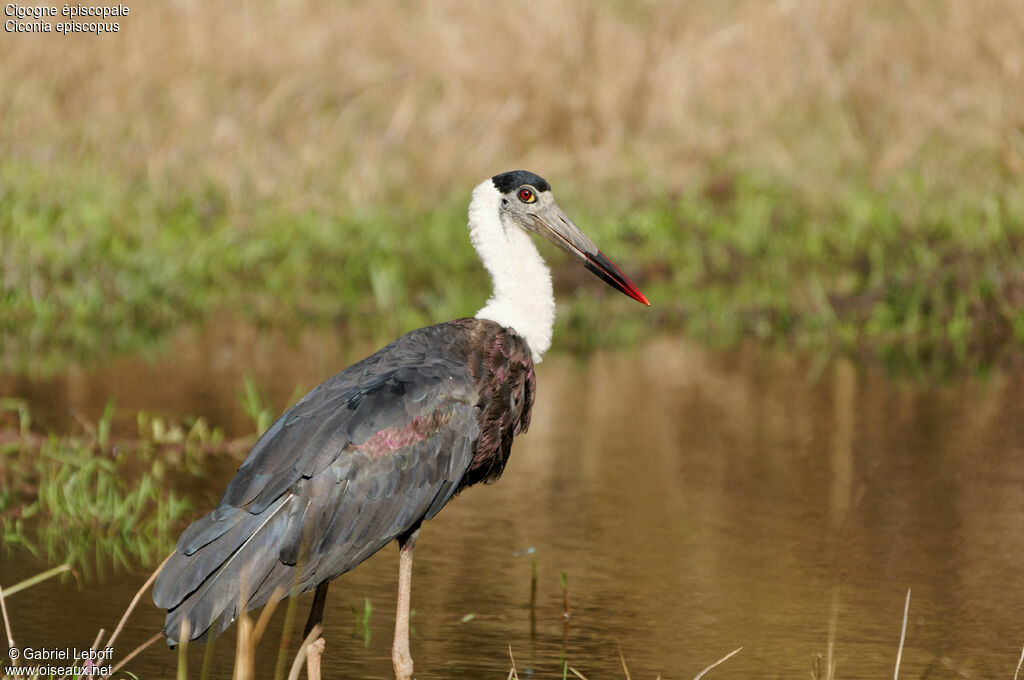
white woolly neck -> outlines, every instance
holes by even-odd
[[[525,339],[531,350],[534,362],[539,363],[550,346],[555,315],[555,303],[550,272],[540,255],[529,233],[511,221],[502,221],[500,210],[501,195],[490,178],[474,188],[469,209],[469,225],[471,242],[492,279],[493,295],[476,315],[477,319],[487,319],[514,330]]]

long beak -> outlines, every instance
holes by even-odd
[[[649,306],[649,302],[643,294],[581,231],[556,204],[550,203],[539,212],[528,216],[532,222],[531,226],[534,232],[544,237],[574,258],[583,263],[586,268],[608,284],[635,300]]]

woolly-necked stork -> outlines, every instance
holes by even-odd
[[[183,629],[191,640],[222,632],[240,612],[316,588],[306,634],[321,621],[328,583],[396,539],[400,548],[399,592],[393,658],[397,678],[411,678],[408,625],[413,549],[420,526],[466,486],[498,479],[507,463],[514,436],[527,429],[535,391],[534,365],[550,347],[555,311],[551,277],[529,234],[543,235],[607,283],[647,306],[645,296],[605,257],[556,204],[547,181],[527,171],[498,174],[475,187],[469,209],[470,240],[493,280],[493,295],[475,316],[414,330],[322,383],[290,408],[262,435],[227,487],[218,506],[186,529],[157,579],[152,594],[157,605],[168,610],[164,630],[170,644],[177,643]]]

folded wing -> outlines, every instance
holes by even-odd
[[[164,629],[171,645],[178,640],[183,623],[190,639],[203,639],[226,628],[242,612],[295,592],[303,592],[350,569],[399,536],[433,516],[453,496],[471,463],[480,430],[474,413],[478,392],[467,367],[430,343],[429,328],[408,335],[326,381],[293,406],[264,433],[232,479],[217,508],[188,527],[154,585],[155,604],[169,610]]]

